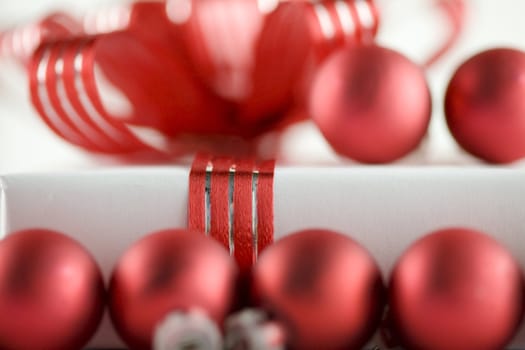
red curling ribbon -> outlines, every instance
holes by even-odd
[[[442,58],[454,45],[458,41],[464,25],[466,12],[466,5],[464,0],[436,0],[436,6],[440,8],[446,15],[451,26],[451,30],[448,37],[444,43],[424,62],[423,66],[426,70],[429,68]]]
[[[127,126],[123,121],[108,114],[102,104],[99,91],[94,79],[95,60],[93,52],[94,44],[103,37],[91,38],[85,38],[44,44],[39,47],[29,64],[30,90],[32,102],[43,119],[58,135],[71,142],[94,152],[113,153],[125,153],[141,151],[155,151],[152,147],[140,140]]]
[[[26,27],[0,33],[0,54],[12,55],[28,63],[32,103],[46,124],[59,136],[92,152],[115,154],[143,152],[172,156],[184,151],[172,139],[189,135],[233,135],[251,139],[268,131],[277,131],[298,120],[287,118],[291,110],[304,108],[313,74],[321,62],[332,52],[349,44],[365,44],[374,41],[380,23],[378,9],[373,0],[279,1],[271,12],[265,12],[255,0],[167,0],[158,2],[141,1],[76,20],[62,14],[55,14]],[[95,72],[96,66],[108,82],[126,98],[132,108],[124,115],[110,112],[104,104]],[[449,16],[454,29],[445,45],[427,61],[427,67],[440,57],[454,42],[461,27],[464,10],[462,0],[435,0]],[[162,145],[154,147],[135,127],[144,127],[157,131]],[[181,16],[181,7],[188,11],[187,17]]]
[[[188,225],[190,229],[200,231],[214,238],[226,247],[235,258],[242,271],[246,271],[255,263],[260,252],[273,242],[273,175],[275,165],[274,161],[266,161],[258,164],[252,159],[237,159],[197,155],[193,163],[189,178]]]
[[[38,22],[9,30],[0,33],[0,56],[12,57],[22,63],[27,64],[33,53],[40,43],[48,41],[56,41],[70,38],[82,34],[82,27],[77,21],[68,15],[63,13],[57,12],[47,16]]]
[[[231,106],[205,89],[205,85],[196,78],[179,45],[171,44],[177,36],[172,25],[165,16],[165,6],[161,3],[139,3],[131,7],[127,26],[124,30],[92,36],[85,36],[42,43],[30,60],[28,69],[32,102],[44,121],[61,137],[92,152],[119,154],[141,152],[168,154],[168,137],[184,133],[233,133],[234,128],[227,123],[226,116],[230,114]],[[95,67],[99,68],[109,82],[125,96],[132,106],[129,115],[117,115],[109,112],[102,101],[100,88],[96,78]],[[163,133],[165,146],[159,149],[152,146],[134,131],[130,126],[146,126],[157,130]]]
[[[297,87],[303,76],[312,50],[316,51],[304,17],[304,4],[280,3],[274,11],[266,14],[258,8],[256,0],[219,1],[190,1],[191,11],[186,21],[179,23],[169,16],[174,2],[137,2],[125,7],[112,9],[109,16],[105,13],[86,17],[81,21],[68,20],[64,26],[57,16],[55,22],[47,20],[46,34],[39,37],[40,46],[29,62],[31,98],[42,119],[61,137],[92,152],[115,154],[132,153],[145,151],[171,154],[169,147],[170,138],[185,134],[210,135],[235,135],[251,138],[267,131],[281,128],[288,123],[285,117],[292,106]],[[95,65],[113,86],[124,95],[132,107],[127,115],[112,114],[105,108],[95,74]],[[132,126],[146,127],[159,131],[164,143],[161,149],[152,146]],[[223,84],[244,86],[240,94],[214,91],[213,87]],[[291,12],[299,25],[288,26]],[[337,0],[343,2],[353,8],[353,0]],[[118,23],[111,23],[110,17],[118,18]],[[214,83],[220,76],[226,81]],[[332,7],[329,2],[318,6]],[[247,25],[247,31],[240,30]]]

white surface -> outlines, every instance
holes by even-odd
[[[317,227],[328,228],[347,233],[367,247],[378,262],[386,280],[394,263],[407,246],[423,235],[437,229],[454,226],[477,228],[491,234],[511,251],[521,264],[525,267],[525,169],[514,170],[493,168],[384,168],[380,167],[310,168],[293,167],[276,169],[274,190],[275,222],[275,235],[277,239],[300,229]],[[0,212],[5,211],[6,219],[0,227],[0,238],[7,233],[33,227],[48,228],[67,233],[79,240],[97,259],[107,280],[113,266],[127,247],[143,235],[162,229],[187,226],[188,168],[150,168],[58,174],[9,175],[2,180],[7,202]],[[118,344],[107,319],[93,345],[113,346]],[[525,325],[521,337],[515,344],[525,348]]]
[[[525,11],[525,0],[470,0],[466,28],[458,46],[441,62],[427,72],[434,100],[433,119],[428,138],[421,149],[400,162],[406,164],[465,164],[477,162],[459,150],[449,135],[443,120],[442,101],[445,87],[452,73],[459,63],[472,54],[484,48],[504,45],[525,48],[525,27],[522,23],[522,15]],[[20,68],[4,60],[0,60],[0,173],[62,168],[76,168],[103,164],[108,165],[119,164],[113,157],[94,157],[57,138],[37,116],[30,104],[28,96],[28,85],[24,73]],[[384,20],[378,42],[387,46],[394,47],[420,63],[446,34],[447,27],[443,14],[437,11],[432,0],[377,0]],[[0,29],[35,19],[54,9],[64,9],[76,14],[83,14],[90,11],[125,2],[124,0],[16,0],[0,0]],[[342,162],[333,153],[314,126],[308,122],[293,127],[285,133],[281,158],[295,164],[331,164]]]

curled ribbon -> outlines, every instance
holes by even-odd
[[[340,0],[333,2],[281,2],[271,11],[265,12],[256,0],[209,1],[205,0],[169,0],[164,2],[136,2],[126,7],[88,16],[77,21],[65,15],[53,15],[32,26],[33,32],[27,28],[4,33],[0,39],[3,53],[13,55],[27,63],[32,101],[40,116],[56,134],[70,142],[93,152],[121,154],[141,151],[170,153],[169,140],[184,134],[211,135],[234,135],[250,138],[293,122],[285,117],[294,105],[300,90],[301,81],[326,54],[349,41],[359,42],[375,35],[379,21],[373,0]],[[115,112],[109,108],[101,81],[106,81],[123,95],[132,108],[125,112]],[[160,145],[143,135],[141,127],[158,131],[162,137]],[[26,38],[23,51],[19,46],[21,36]],[[12,45],[16,49],[4,50]]]
[[[290,113],[305,106],[308,87],[316,69],[330,53],[345,45],[374,42],[380,23],[377,7],[373,0],[298,1],[272,0],[168,0],[155,2],[141,1],[76,20],[64,14],[54,14],[35,24],[0,34],[0,54],[15,56],[28,65],[31,99],[42,120],[61,138],[93,152],[113,154],[144,152],[172,155],[176,153],[174,140],[187,135],[233,135],[250,140],[270,130],[278,130],[296,121],[298,113]],[[114,87],[129,108],[115,111],[108,99],[107,86]],[[461,12],[453,4],[462,0],[440,0],[443,8],[453,17]],[[444,48],[428,61],[433,62],[443,53]],[[154,139],[143,130],[156,132]]]

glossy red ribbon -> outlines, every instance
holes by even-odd
[[[189,183],[188,222],[189,228],[203,233],[214,238],[227,248],[236,259],[242,271],[248,269],[255,263],[260,252],[273,242],[273,185],[274,161],[267,161],[258,163],[252,159],[238,159],[198,155],[192,166]]]
[[[249,139],[270,130],[276,130],[296,121],[288,118],[289,112],[302,105],[309,78],[316,67],[328,53],[350,42],[360,42],[375,36],[379,21],[373,0],[345,0],[314,2],[278,2],[276,8],[269,12],[259,9],[256,0],[203,0],[169,1],[135,2],[126,7],[76,21],[66,16],[53,15],[38,23],[39,33],[24,50],[4,50],[3,54],[11,54],[28,63],[31,98],[36,109],[48,126],[63,139],[93,152],[119,154],[143,151],[173,154],[170,143],[173,138],[183,134],[206,135],[234,135]],[[128,113],[117,113],[107,108],[101,76],[125,97],[131,108]],[[23,35],[6,32],[0,39],[0,47],[18,47]],[[145,137],[141,128],[158,131],[156,141]],[[190,4],[188,15],[182,18],[184,4]]]

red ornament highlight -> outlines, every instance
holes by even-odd
[[[253,291],[259,306],[274,318],[268,323],[261,323],[260,316],[233,318],[229,324],[235,330],[242,330],[240,334],[232,334],[233,339],[244,336],[256,338],[247,339],[247,343],[265,343],[273,348],[279,344],[284,336],[286,345],[293,349],[357,349],[362,347],[375,331],[383,311],[383,285],[380,272],[374,260],[364,248],[346,236],[328,230],[307,230],[283,238],[263,252],[253,271]],[[261,325],[260,332],[252,332],[249,327]]]
[[[104,310],[105,294],[104,285],[100,270],[92,257],[82,246],[72,239],[60,233],[41,229],[33,229],[13,233],[0,242],[0,316],[0,348],[8,350],[59,349],[82,349],[98,328]]]
[[[446,229],[431,234],[419,240],[404,253],[394,268],[391,278],[389,288],[390,315],[395,329],[394,333],[400,338],[403,348],[410,349],[450,350],[471,349],[486,350],[503,349],[513,336],[522,318],[524,302],[523,278],[518,264],[507,250],[492,238],[479,232],[465,229]]]
[[[470,153],[488,162],[497,163],[509,163],[525,157],[525,101],[523,97],[525,93],[525,54],[521,51],[510,49],[500,48],[482,52],[474,56],[462,64],[454,74],[448,86],[445,98],[445,112],[449,129],[460,146]]]
[[[431,98],[423,70],[405,57],[395,51],[377,46],[353,46],[338,51],[331,56],[320,69],[314,81],[310,97],[310,114],[331,146],[340,154],[363,163],[385,163],[393,161],[406,155],[417,147],[425,135],[430,120],[431,110]]]
[[[190,343],[195,345],[207,343],[212,344],[220,343],[221,334],[217,326],[221,324],[233,305],[237,275],[237,269],[234,262],[223,247],[211,239],[199,233],[183,230],[166,230],[149,235],[134,244],[122,257],[117,264],[113,273],[110,286],[110,314],[116,329],[126,344],[133,349],[152,349],[154,338],[158,349],[171,349],[182,344]]]

